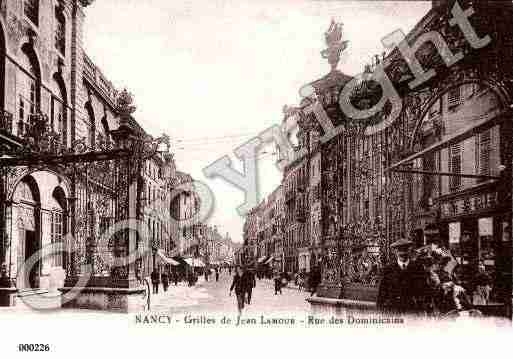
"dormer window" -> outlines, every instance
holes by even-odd
[[[39,0],[24,0],[24,13],[27,18],[36,26],[40,25],[39,24]]]

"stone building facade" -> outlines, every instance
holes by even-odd
[[[23,160],[26,153],[47,158],[66,159],[70,162],[23,162],[19,165],[1,168],[0,256],[2,287],[12,287],[18,290],[37,288],[51,290],[66,286],[65,279],[75,279],[90,266],[94,272],[93,280],[99,287],[124,286],[137,295],[141,288],[136,282],[150,273],[153,267],[151,254],[127,268],[111,268],[117,243],[100,243],[99,238],[117,219],[137,217],[147,224],[148,242],[170,256],[180,233],[178,228],[165,220],[172,209],[170,194],[176,183],[176,165],[171,154],[161,153],[137,164],[124,163],[135,185],[123,182],[120,170],[121,158],[112,157],[99,159],[102,153],[112,154],[121,141],[114,135],[127,127],[133,135],[149,141],[153,140],[131,115],[135,109],[128,91],[119,92],[83,50],[85,9],[92,1],[86,0],[5,0],[0,2],[0,155],[4,159]],[[44,258],[28,272],[20,264],[50,243],[76,249],[74,255],[55,253]],[[105,300],[97,298],[81,305],[124,310],[131,306],[127,298],[112,294]],[[89,160],[80,161],[74,160],[87,155]],[[69,242],[67,235],[73,235],[74,239]]]

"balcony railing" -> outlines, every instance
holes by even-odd
[[[107,80],[105,76],[102,73],[87,55],[84,55],[84,66],[83,70],[84,76],[88,78],[91,82],[97,86],[99,90],[105,94],[107,98],[114,102],[117,94],[117,92],[111,82]]]
[[[13,128],[13,115],[10,113],[4,110],[0,110],[0,131],[5,133],[12,134]]]

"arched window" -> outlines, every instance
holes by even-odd
[[[91,147],[95,147],[96,137],[96,125],[95,116],[91,100],[89,100],[85,105],[86,110],[88,115],[89,123],[89,144]]]
[[[20,57],[20,64],[24,71],[17,72],[17,91],[18,113],[18,118],[17,135],[20,136],[24,134],[30,126],[31,120],[31,116],[35,115],[40,109],[39,103],[40,95],[39,91],[40,83],[40,71],[36,56],[34,52],[29,44],[25,44],[22,48],[22,54]]]
[[[49,116],[50,122],[50,126],[53,130],[61,135],[61,140],[63,144],[67,144],[67,101],[66,90],[63,82],[59,74],[55,74],[52,82],[50,106],[50,111]]]

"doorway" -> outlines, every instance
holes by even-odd
[[[39,249],[39,244],[36,236],[35,231],[26,230],[25,233],[25,262],[33,256]],[[40,262],[40,260],[37,260],[37,262],[30,268],[29,272],[24,274],[28,277],[29,288],[35,289],[39,287]]]

